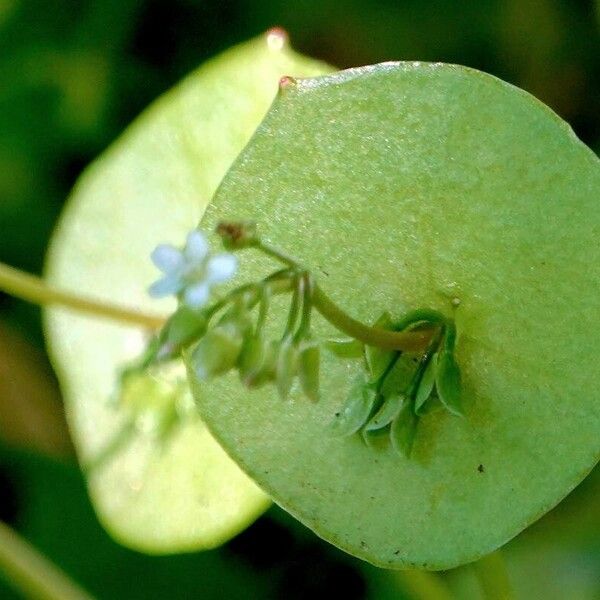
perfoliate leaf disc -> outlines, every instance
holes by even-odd
[[[329,70],[324,65],[292,53],[280,31],[232,49],[199,69],[148,109],[110,149],[88,169],[78,183],[51,244],[46,274],[52,284],[106,301],[148,311],[173,310],[174,302],[149,300],[146,289],[159,274],[148,258],[159,242],[183,243],[187,232],[196,225],[216,187],[269,108],[282,75],[315,75]],[[230,538],[250,523],[268,506],[269,500],[225,454],[193,411],[186,413],[179,426],[163,445],[142,429],[125,425],[138,415],[133,409],[111,405],[119,370],[143,348],[145,341],[142,330],[55,309],[47,312],[47,333],[50,350],[64,393],[72,433],[82,463],[97,463],[99,455],[105,458],[88,476],[92,501],[104,525],[123,543],[148,552],[173,552],[212,547]],[[153,412],[153,397],[144,398],[137,407],[142,413]],[[189,391],[184,385],[178,399],[185,404]],[[162,385],[149,385],[159,396]]]
[[[204,419],[226,450],[275,500],[321,536],[349,552],[381,566],[441,569],[472,561],[503,544],[563,498],[597,462],[600,449],[600,352],[598,283],[600,279],[600,168],[598,159],[553,112],[527,93],[485,74],[457,66],[416,63],[389,63],[284,85],[270,112],[223,182],[202,225],[208,230],[220,219],[248,219],[259,223],[264,236],[301,260],[316,276],[321,286],[352,315],[370,324],[386,309],[398,320],[407,309],[427,307],[455,317],[458,330],[455,358],[461,370],[465,419],[441,410],[419,419],[410,460],[389,449],[373,450],[356,435],[341,438],[328,435],[327,429],[361,364],[324,355],[319,405],[294,394],[291,402],[281,403],[272,387],[248,394],[232,376],[216,380],[195,393]],[[249,279],[265,272],[265,257],[247,252],[243,268]],[[315,318],[314,336],[335,337],[332,328]]]

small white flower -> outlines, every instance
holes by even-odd
[[[237,260],[235,256],[227,253],[211,256],[209,246],[205,237],[201,232],[194,230],[188,234],[184,249],[179,249],[171,245],[163,244],[157,246],[151,255],[152,262],[164,275],[150,286],[149,291],[150,296],[157,298],[173,295],[180,297],[186,305],[193,309],[199,309],[209,301],[211,285],[222,283],[232,278],[237,269]]]

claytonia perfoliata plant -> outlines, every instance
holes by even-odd
[[[361,435],[366,444],[388,443],[401,455],[410,456],[419,419],[428,412],[443,408],[455,415],[462,415],[460,373],[454,354],[456,331],[453,320],[434,310],[419,307],[395,321],[385,312],[372,326],[357,321],[335,304],[317,284],[312,274],[297,261],[262,241],[253,223],[220,223],[217,229],[227,253],[212,255],[206,237],[197,230],[190,233],[182,250],[170,245],[159,245],[150,257],[163,276],[148,290],[153,297],[175,295],[179,306],[149,346],[139,362],[125,372],[124,377],[187,354],[197,376],[204,380],[236,370],[242,383],[250,389],[273,383],[282,399],[287,397],[295,380],[299,381],[303,393],[312,401],[319,400],[320,354],[323,348],[341,359],[363,360],[364,369],[351,386],[344,403],[332,419],[330,430],[333,435]],[[252,248],[284,265],[262,280],[237,287],[219,299],[211,300],[212,286],[231,280],[239,263],[233,252]],[[265,334],[271,296],[289,294],[290,302],[285,327],[279,339],[270,339]],[[339,340],[318,340],[312,335],[311,316],[315,309],[348,338]]]

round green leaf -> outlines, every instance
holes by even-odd
[[[281,32],[273,31],[262,38],[233,49],[199,69],[152,106],[80,179],[49,248],[47,276],[56,286],[137,309],[168,311],[174,307],[168,300],[160,304],[147,298],[146,288],[158,275],[148,256],[159,242],[183,243],[186,233],[200,218],[215,188],[266,112],[276,92],[278,79],[285,74],[316,75],[328,69],[323,65],[295,54],[288,48]],[[226,455],[209,434],[195,412],[187,410],[190,390],[178,380],[186,373],[158,372],[128,388],[122,406],[111,404],[120,367],[138,354],[145,344],[144,331],[55,309],[47,312],[47,332],[50,349],[66,401],[71,430],[82,463],[95,465],[88,475],[92,501],[104,525],[123,543],[148,552],[172,552],[216,546],[244,528],[268,506],[269,500]]]
[[[389,447],[371,449],[356,435],[340,438],[328,434],[327,425],[341,405],[360,364],[326,354],[322,367],[321,403],[314,405],[296,390],[290,402],[281,402],[271,388],[247,393],[232,376],[193,388],[204,420],[229,454],[279,503],[324,538],[355,555],[382,566],[443,569],[473,560],[500,546],[562,499],[597,462],[600,448],[599,355],[600,212],[596,209],[600,192],[599,160],[554,113],[528,94],[486,74],[457,66],[416,63],[389,63],[286,84],[259,129],[228,174],[208,210],[203,226],[210,229],[219,218],[257,220],[265,236],[302,260],[317,276],[328,293],[357,318],[370,323],[387,309],[395,320],[410,308],[429,307],[455,317],[458,330],[455,358],[461,370],[464,419],[440,410],[420,418],[410,458],[401,457]],[[242,269],[252,278],[265,271],[265,257],[246,252]],[[332,328],[315,318],[316,334],[334,338]]]

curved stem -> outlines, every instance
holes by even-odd
[[[261,251],[265,254],[290,267],[296,269],[300,267],[299,263],[295,259],[276,248],[270,245],[265,243],[261,240],[256,240],[251,247],[255,248]]]
[[[433,334],[433,330],[423,330],[403,332],[397,332],[367,325],[353,318],[336,304],[319,286],[315,284],[312,297],[312,303],[322,316],[338,329],[367,345],[375,346],[390,350],[413,351],[421,351],[427,347]],[[259,240],[251,246],[290,267],[296,268],[300,266],[294,259],[275,248]]]
[[[330,299],[328,295],[316,284],[313,294],[313,305],[323,317],[341,331],[368,345],[379,347],[389,350],[414,351],[421,351],[427,347],[433,334],[433,329],[425,329],[416,331],[398,332],[377,327],[367,325],[355,319],[349,315]]]
[[[99,317],[107,318],[124,323],[140,326],[150,329],[158,329],[166,322],[162,317],[151,315],[83,297],[78,295],[56,289],[50,286],[42,279],[4,264],[0,262],[0,290],[27,301],[42,305],[58,305]]]
[[[8,579],[25,597],[37,600],[92,600],[91,596],[72,581],[59,569],[25,540],[4,523],[0,521],[0,568]]]

